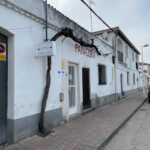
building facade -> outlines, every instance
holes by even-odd
[[[61,124],[65,120],[67,121],[74,116],[80,114],[89,109],[93,109],[109,103],[116,100],[116,96],[121,98],[122,95],[126,95],[138,89],[138,81],[137,79],[139,74],[135,64],[138,63],[138,51],[135,50],[131,44],[125,42],[122,36],[117,36],[118,43],[117,47],[123,54],[118,53],[119,56],[115,64],[114,58],[115,54],[114,45],[110,41],[114,40],[109,38],[109,42],[92,33],[90,33],[70,19],[65,16],[49,5],[48,6],[48,38],[49,40],[64,27],[67,27],[72,29],[75,36],[82,38],[83,41],[90,43],[94,40],[94,44],[98,47],[99,54],[95,49],[81,46],[70,38],[66,38],[62,36],[55,42],[56,48],[56,55],[52,57],[51,84],[46,108],[45,119],[45,124],[46,128],[51,129]],[[45,3],[41,0],[22,0],[18,1],[12,0],[0,0],[1,19],[3,20],[0,24],[0,70],[4,70],[0,74],[0,90],[3,94],[0,95],[0,144],[7,142],[8,143],[15,143],[22,139],[37,133],[38,129],[42,98],[45,86],[47,65],[47,57],[37,57],[37,46],[45,41]],[[129,50],[127,59],[125,50],[126,44]],[[130,71],[128,78],[127,82],[127,75]],[[126,85],[128,81],[130,85]]]
[[[139,57],[140,53],[139,52],[131,42],[119,28],[120,27],[116,27],[114,28],[113,29],[114,32],[113,33],[110,29],[106,30],[105,30],[94,32],[94,34],[102,40],[108,43],[113,49],[113,55],[116,61],[115,64],[115,71],[116,79],[115,77],[116,87],[116,93],[117,93],[119,98],[121,98],[130,94],[140,89],[139,70]]]
[[[144,63],[140,62],[139,64],[139,68],[141,76],[141,85],[145,84],[144,85],[145,89],[146,88],[150,86],[150,64],[148,63]]]

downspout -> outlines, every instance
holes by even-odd
[[[115,69],[115,99],[117,100],[118,99],[117,88],[117,34],[115,34],[114,48],[115,54],[115,66],[114,64],[115,68],[114,71]]]

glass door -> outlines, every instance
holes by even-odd
[[[69,69],[68,67],[69,73],[69,115],[72,115],[78,112],[78,108],[77,95],[77,66],[73,64],[69,64]]]

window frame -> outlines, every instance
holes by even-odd
[[[128,59],[129,58],[129,54],[128,50],[128,48],[129,50],[128,45],[126,45],[126,58]]]
[[[122,52],[118,50],[118,61],[123,63],[124,61],[123,52]]]
[[[127,75],[127,85],[130,85],[130,72],[128,70]]]
[[[107,85],[107,69],[106,65],[102,64],[99,64],[97,65],[98,69],[98,85]],[[100,82],[100,77],[99,68],[100,66],[104,68],[104,73],[105,77],[104,80],[106,81]],[[101,79],[101,81],[102,81],[102,80]]]
[[[135,74],[136,73],[133,73],[133,83],[134,87],[136,82],[135,79],[136,81],[135,77],[136,79]]]
[[[132,60],[133,62],[135,58],[134,54],[134,51],[132,51]]]

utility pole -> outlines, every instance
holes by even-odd
[[[47,0],[45,0],[46,5],[45,3],[46,7],[45,5],[45,27],[46,35],[46,39],[44,40],[48,41],[48,27],[47,14],[48,13],[47,10]]]
[[[118,33],[112,28],[109,26],[110,25],[106,23],[96,12],[92,9],[90,5],[87,4],[84,0],[80,0],[91,12],[92,13],[106,26],[114,33],[115,33],[115,43],[113,44],[115,44],[114,48],[115,52],[115,86],[116,98],[116,100],[118,96],[117,93],[117,75],[116,71],[117,63],[116,65],[117,61],[117,56],[116,58],[117,54],[117,47],[116,43],[117,41],[117,37]],[[91,1],[93,0],[89,0]],[[92,1],[91,3],[93,3]]]
[[[91,32],[93,32],[93,22],[92,11],[90,9],[90,16],[91,28]],[[95,4],[93,0],[89,0],[89,5],[91,9],[92,7],[92,5]]]

